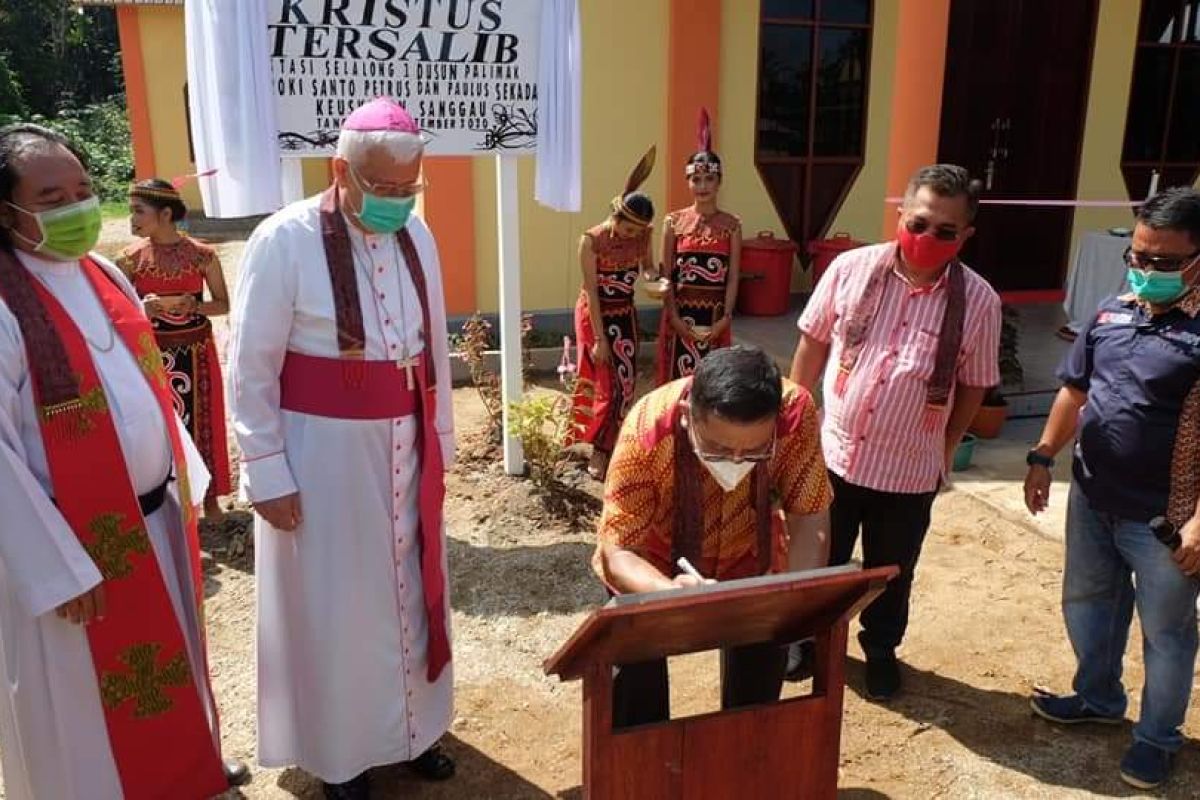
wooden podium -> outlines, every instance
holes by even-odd
[[[727,800],[731,798],[834,798],[836,794],[843,703],[845,655],[849,620],[878,595],[897,571],[895,566],[869,570],[847,566],[737,580],[693,588],[617,597],[591,615],[545,665],[545,671],[566,680],[583,679],[583,789],[587,800]],[[612,728],[613,665],[759,642],[784,644],[808,637],[816,639],[816,661],[812,695],[618,730]]]

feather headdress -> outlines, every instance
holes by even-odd
[[[650,225],[653,220],[645,218],[631,208],[626,202],[626,198],[640,187],[652,172],[656,158],[656,146],[651,146],[639,161],[627,178],[623,192],[613,199],[611,206],[614,213],[633,223],[644,227]]]
[[[171,189],[136,184],[129,189],[129,197],[141,197],[150,199],[173,200],[181,200],[179,190],[192,180],[210,176],[216,173],[217,169],[211,169],[206,171],[174,177],[167,182],[171,185]]]
[[[702,107],[699,112],[697,127],[697,150],[689,160],[684,173],[689,176],[697,174],[721,175],[721,164],[712,149],[712,134],[711,121],[706,108]]]

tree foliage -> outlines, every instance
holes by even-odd
[[[19,116],[35,114],[53,118],[65,109],[78,108],[104,101],[123,92],[116,17],[113,9],[96,7],[78,8],[69,0],[15,0],[0,3],[0,114]]]
[[[90,173],[103,200],[123,200],[133,175],[131,140],[126,112],[115,10],[108,8],[77,8],[68,0],[0,0],[0,125],[20,121],[34,122],[60,131],[78,145],[87,156]]]
[[[106,201],[124,201],[134,174],[130,129],[123,99],[118,99],[92,104],[77,110],[63,110],[57,117],[49,118],[33,115],[30,121],[58,130],[75,143],[85,153],[89,172],[99,196]]]

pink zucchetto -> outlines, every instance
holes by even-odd
[[[420,129],[411,115],[403,106],[387,97],[379,97],[364,104],[354,111],[343,121],[342,130],[353,131],[389,131],[419,135]]]

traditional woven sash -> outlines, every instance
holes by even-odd
[[[687,430],[682,425],[682,412],[676,411],[674,427],[675,505],[671,560],[673,566],[681,556],[694,565],[701,564],[704,530],[704,502],[700,460],[693,450]],[[759,574],[765,574],[770,568],[772,556],[770,486],[768,462],[761,462],[756,465],[750,476],[750,491],[755,503],[756,534],[756,554]],[[685,402],[690,392],[690,383],[680,400]]]
[[[153,549],[128,472],[105,392],[83,335],[59,302],[7,251],[0,248],[0,294],[19,322],[32,376],[32,386],[57,507],[102,574],[108,605],[106,618],[91,622],[86,628],[112,753],[126,798],[207,798],[228,788],[206,714],[212,713],[197,690],[185,641]],[[85,258],[80,264],[124,346],[135,356],[159,405],[170,439],[192,569],[197,608],[202,597],[196,520],[187,483],[186,462],[160,354],[150,324],[138,308],[98,266]]]
[[[1196,514],[1197,503],[1200,498],[1200,382],[1190,390],[1185,400],[1178,422],[1172,458],[1167,518],[1180,528]]]
[[[433,360],[429,355],[429,344],[434,333],[431,328],[427,283],[415,244],[407,230],[402,229],[395,236],[421,305],[426,354],[416,372],[417,401],[421,420],[418,453],[421,466],[419,484],[419,519],[422,579],[428,626],[427,679],[434,683],[452,658],[446,624],[447,605],[444,591],[442,526],[445,489],[443,457],[436,428],[437,388]],[[321,230],[333,289],[339,348],[344,363],[360,362],[359,370],[345,373],[349,385],[361,385],[368,373],[362,365],[365,348],[365,334],[348,228],[338,205],[336,187],[331,187],[322,197],[320,207]],[[393,369],[396,362],[387,362]]]
[[[939,333],[934,369],[927,386],[926,405],[922,423],[927,430],[936,428],[948,403],[955,378],[958,356],[962,341],[966,306],[964,269],[959,261],[954,261],[948,266],[946,307]],[[871,267],[872,271],[859,295],[851,298],[844,328],[844,339],[834,389],[839,396],[843,395],[850,376],[865,346],[870,327],[878,314],[887,278],[897,264],[896,248],[888,248],[882,257]]]

